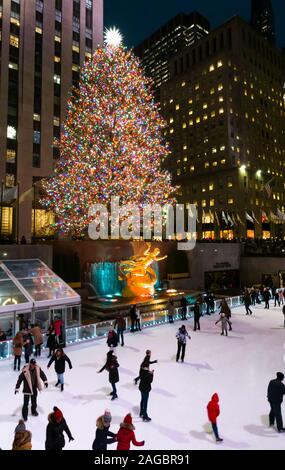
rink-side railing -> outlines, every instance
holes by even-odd
[[[74,327],[66,328],[65,333],[65,340],[66,346],[99,339],[108,335],[110,328],[114,326],[115,319],[91,324]],[[169,317],[168,310],[164,309],[157,311],[142,313],[140,316],[140,325],[141,329],[157,326],[169,323]],[[0,360],[6,359],[13,356],[13,349],[12,340],[0,342]],[[241,296],[226,298],[229,307],[232,309],[243,305],[243,297]],[[175,308],[175,314],[173,317],[174,322],[182,319],[182,307]],[[131,322],[129,317],[125,317],[126,325],[125,333],[131,331]],[[193,318],[193,305],[189,305],[187,308],[187,318]],[[215,301],[213,314],[219,311],[221,303],[221,299]],[[202,303],[202,315],[207,314],[207,307],[206,303]],[[44,334],[44,344],[46,344],[46,338]]]

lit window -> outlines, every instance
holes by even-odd
[[[203,109],[207,109],[208,108],[208,104],[206,103],[203,104]]]
[[[228,181],[227,187],[230,188],[234,187],[233,186],[233,185],[232,181]]]
[[[216,112],[214,110],[213,112],[212,110],[211,115],[212,118],[216,116]]]
[[[189,115],[193,115],[193,110],[190,110],[189,113]]]
[[[55,74],[54,77],[54,83],[59,84],[61,83],[61,79],[59,75]]]
[[[195,90],[199,90],[200,86],[201,85],[197,84],[195,86]]]
[[[234,204],[234,200],[231,196],[229,199],[228,197],[228,204],[230,205]]]
[[[78,46],[74,45],[73,44],[72,49],[73,51],[77,53],[80,53],[80,48]]]
[[[226,147],[224,145],[220,147],[220,151],[224,151]]]
[[[169,122],[170,124],[174,122],[174,119],[172,118],[170,118]]]
[[[10,36],[10,45],[14,47],[19,48],[19,38],[17,36],[11,35]]]
[[[15,163],[16,155],[16,151],[12,149],[7,149],[6,154],[6,161],[9,163]]]
[[[34,131],[33,134],[33,142],[36,144],[40,144],[41,140],[41,135],[40,131]]]
[[[240,81],[239,80],[238,76],[234,76],[234,81],[236,82]]]
[[[196,123],[200,123],[201,120],[200,117],[197,117],[196,119]]]
[[[221,95],[219,98],[219,102],[223,102],[224,100],[224,99]]]
[[[184,87],[185,87],[186,83],[185,81],[183,82],[182,82],[181,86]]]
[[[192,126],[193,126],[194,122],[192,119],[189,121],[189,125]]]
[[[245,118],[248,119],[249,117],[248,113],[246,111],[245,116]]]
[[[212,150],[213,155],[214,154],[217,153],[217,148],[213,147]]]
[[[170,104],[173,103],[173,99],[171,98],[169,101]]]
[[[54,59],[55,62],[58,63],[61,61],[61,58],[57,56],[55,56]]]
[[[215,66],[212,64],[211,66],[210,64],[209,71],[211,72],[215,70]]]
[[[177,176],[180,176],[181,174],[181,169],[178,169],[177,172]]]
[[[202,200],[202,206],[203,208],[207,206],[207,201],[206,200]]]
[[[206,113],[203,117],[204,122],[205,121],[208,120],[208,116]]]
[[[37,25],[35,29],[36,33],[41,34],[42,34],[42,28],[38,26]]]
[[[209,162],[206,162],[205,165],[205,169],[209,168]]]
[[[210,199],[210,207],[214,207],[215,205],[215,199]]]
[[[17,132],[15,127],[11,126],[8,126],[7,129],[7,137],[8,139],[12,139],[15,140],[17,136]]]
[[[192,104],[193,103],[193,99],[189,99],[188,104]]]
[[[213,191],[214,189],[214,183],[210,183],[209,186],[209,191]]]
[[[173,134],[174,133],[174,129],[172,129],[174,128],[170,129],[170,134]]]
[[[183,150],[187,150],[187,145],[184,145],[183,148]]]
[[[79,66],[75,64],[72,65],[72,70],[76,72],[80,71],[79,70]]]
[[[210,93],[211,95],[215,93],[215,89],[213,87],[210,91]]]
[[[222,91],[223,89],[223,85],[221,84],[219,84],[218,89],[218,91]]]
[[[40,121],[41,119],[40,115],[38,114],[33,114],[33,120],[36,121]]]
[[[185,123],[183,123],[182,128],[185,129],[187,128],[187,124]]]
[[[221,162],[221,164],[225,164],[226,163],[226,159],[222,159]]]
[[[175,110],[179,110],[180,109],[180,105],[178,103],[175,108],[177,109]]]
[[[55,42],[57,42],[61,43],[61,37],[56,35],[54,38]]]
[[[219,68],[223,66],[223,62],[222,61],[218,61],[217,66]]]
[[[194,172],[195,171],[195,167],[193,166],[190,167],[190,172]]]
[[[202,189],[203,194],[204,193],[206,192],[206,188],[204,186]]]
[[[215,167],[219,164],[218,163],[217,161],[214,161],[212,165]]]
[[[219,114],[223,114],[224,113],[224,109],[222,108],[219,109]]]

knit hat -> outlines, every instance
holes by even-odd
[[[151,353],[152,352],[148,349],[147,351],[146,349],[146,355],[150,355]]]
[[[109,410],[105,410],[103,417],[104,426],[107,427],[109,427],[111,423],[112,419],[111,412]]]
[[[124,419],[124,423],[127,424],[133,425],[132,424],[132,418],[131,414],[127,414]]]
[[[58,423],[63,419],[63,415],[61,411],[62,410],[60,410],[56,407],[53,408],[55,421]]]
[[[21,433],[26,431],[26,428],[25,424],[23,420],[19,420],[18,425],[16,427],[14,432],[17,433]]]
[[[284,374],[281,372],[277,372],[277,379],[281,381],[285,380],[284,379]]]
[[[36,360],[35,359],[31,359],[30,362],[31,365],[35,365],[36,364]]]

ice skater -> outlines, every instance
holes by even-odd
[[[72,365],[70,360],[68,356],[67,356],[62,348],[59,348],[54,354],[51,358],[47,366],[48,370],[49,368],[54,361],[55,365],[55,371],[57,375],[57,382],[55,386],[61,385],[61,391],[65,390],[64,389],[64,383],[65,363],[67,362],[70,370],[72,369]]]
[[[111,414],[109,410],[105,410],[104,414],[99,417],[96,422],[96,428],[97,426],[96,432],[95,439],[92,446],[92,449],[98,451],[98,450],[105,451],[107,450],[107,445],[116,442],[117,440],[116,434],[109,431],[112,419]]]
[[[48,387],[48,383],[47,378],[43,371],[37,364],[35,359],[31,359],[29,364],[24,367],[18,379],[15,390],[15,394],[17,394],[23,381],[23,389],[24,401],[22,411],[22,415],[25,422],[28,418],[28,408],[30,397],[31,399],[31,410],[33,416],[38,416],[37,407],[37,393],[43,389],[43,383],[46,388]]]
[[[118,336],[115,330],[114,329],[110,329],[108,333],[107,340],[107,344],[109,348],[111,348],[115,349],[118,345]]]
[[[35,357],[40,356],[41,356],[41,349],[43,342],[43,336],[40,327],[37,325],[32,325],[32,327],[30,331],[34,339],[35,351]]]
[[[117,450],[130,450],[130,445],[131,443],[136,446],[144,446],[145,442],[146,441],[137,441],[134,433],[135,427],[133,426],[131,414],[127,414],[124,419],[123,423],[120,424],[120,429],[117,434],[117,442],[118,440]]]
[[[112,388],[112,392],[109,394],[112,396],[111,400],[114,400],[118,398],[117,392],[116,385],[119,381],[119,373],[118,371],[119,365],[117,361],[117,357],[113,354],[113,351],[109,351],[107,354],[107,359],[105,365],[97,372],[99,373],[103,372],[106,369],[109,374],[109,383],[110,381]]]
[[[151,383],[153,382],[154,370],[150,371],[149,368],[149,363],[143,363],[140,372],[140,376],[139,381],[140,379],[139,389],[141,393],[140,412],[140,416],[143,420],[147,422],[151,421],[151,419],[148,415],[147,410],[148,402],[149,398],[149,394],[151,390]]]
[[[64,432],[66,433],[69,439],[69,442],[74,441],[74,439],[67,424],[62,412],[58,407],[53,407],[53,412],[49,414],[48,419],[48,424],[46,430],[46,435],[45,450],[61,450],[65,447],[65,443]]]
[[[220,414],[219,400],[219,396],[216,392],[212,397],[211,401],[208,403],[207,407],[208,417],[212,427],[216,440],[216,442],[221,442],[224,440],[220,438],[217,425],[217,419]]]
[[[228,328],[227,328],[230,323],[225,314],[226,313],[222,313],[219,320],[216,323],[215,321],[215,325],[216,325],[221,322],[222,330],[221,336],[222,335],[226,334],[224,335],[228,336]]]
[[[15,432],[14,440],[12,446],[12,450],[15,451],[20,451],[18,450],[25,451],[32,450],[32,441],[31,443],[32,436],[31,432],[27,430],[25,424],[23,420],[19,420],[18,424],[15,429],[14,434]]]
[[[117,331],[118,341],[122,340],[121,341],[121,346],[124,346],[124,332],[126,329],[126,322],[124,318],[120,315],[117,315],[114,325],[114,329],[117,328]]]
[[[30,361],[30,357],[32,356],[33,352],[33,340],[32,336],[26,328],[23,332],[23,344],[25,360],[25,361],[27,365]]]
[[[200,307],[198,303],[196,302],[193,308],[194,320],[194,331],[198,330],[196,329],[200,330],[200,320],[201,316]]]
[[[152,365],[153,364],[158,363],[158,361],[157,360],[151,361],[151,352],[150,350],[146,350],[145,356],[143,361],[142,362],[140,366],[139,374],[134,380],[135,385],[136,385],[140,378],[140,374],[141,368],[142,368],[144,364]]]
[[[220,316],[223,312],[224,313],[226,318],[227,318],[229,326],[229,331],[232,331],[232,322],[230,321],[231,315],[231,310],[225,298],[221,301],[220,310]]]
[[[174,323],[174,318],[175,312],[174,301],[172,300],[171,299],[168,303],[167,307],[168,311],[168,315],[169,323]]]
[[[179,329],[176,335],[177,341],[177,349],[176,362],[178,362],[180,358],[180,353],[181,355],[181,361],[184,362],[185,352],[186,348],[187,336],[189,340],[190,339],[191,339],[186,329],[185,325],[182,325]]]
[[[279,433],[285,432],[285,430],[283,427],[283,421],[282,416],[281,405],[283,401],[283,395],[285,395],[285,386],[282,382],[284,381],[284,374],[281,372],[277,372],[276,379],[271,380],[268,386],[267,397],[270,404],[269,425],[273,427],[276,419],[277,429]]]
[[[21,361],[22,351],[24,342],[23,340],[23,336],[21,332],[18,332],[15,336],[13,340],[13,344],[14,362],[14,370],[15,372],[18,367],[18,371],[20,371]]]
[[[186,297],[183,296],[181,300],[181,317],[182,315],[181,319],[186,321],[187,319],[187,309],[188,303]]]

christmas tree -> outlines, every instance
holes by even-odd
[[[120,204],[135,204],[141,209],[147,204],[164,204],[173,201],[174,190],[169,173],[161,169],[161,161],[169,155],[169,149],[163,140],[162,133],[165,124],[160,116],[151,91],[151,82],[145,77],[138,60],[131,51],[127,51],[119,43],[109,44],[97,49],[93,57],[82,68],[79,88],[69,99],[66,119],[63,127],[59,144],[61,157],[56,166],[54,176],[43,184],[45,196],[42,202],[47,209],[55,213],[58,228],[67,233],[79,236],[95,217],[87,214],[93,204],[109,204],[112,196],[120,196]]]

